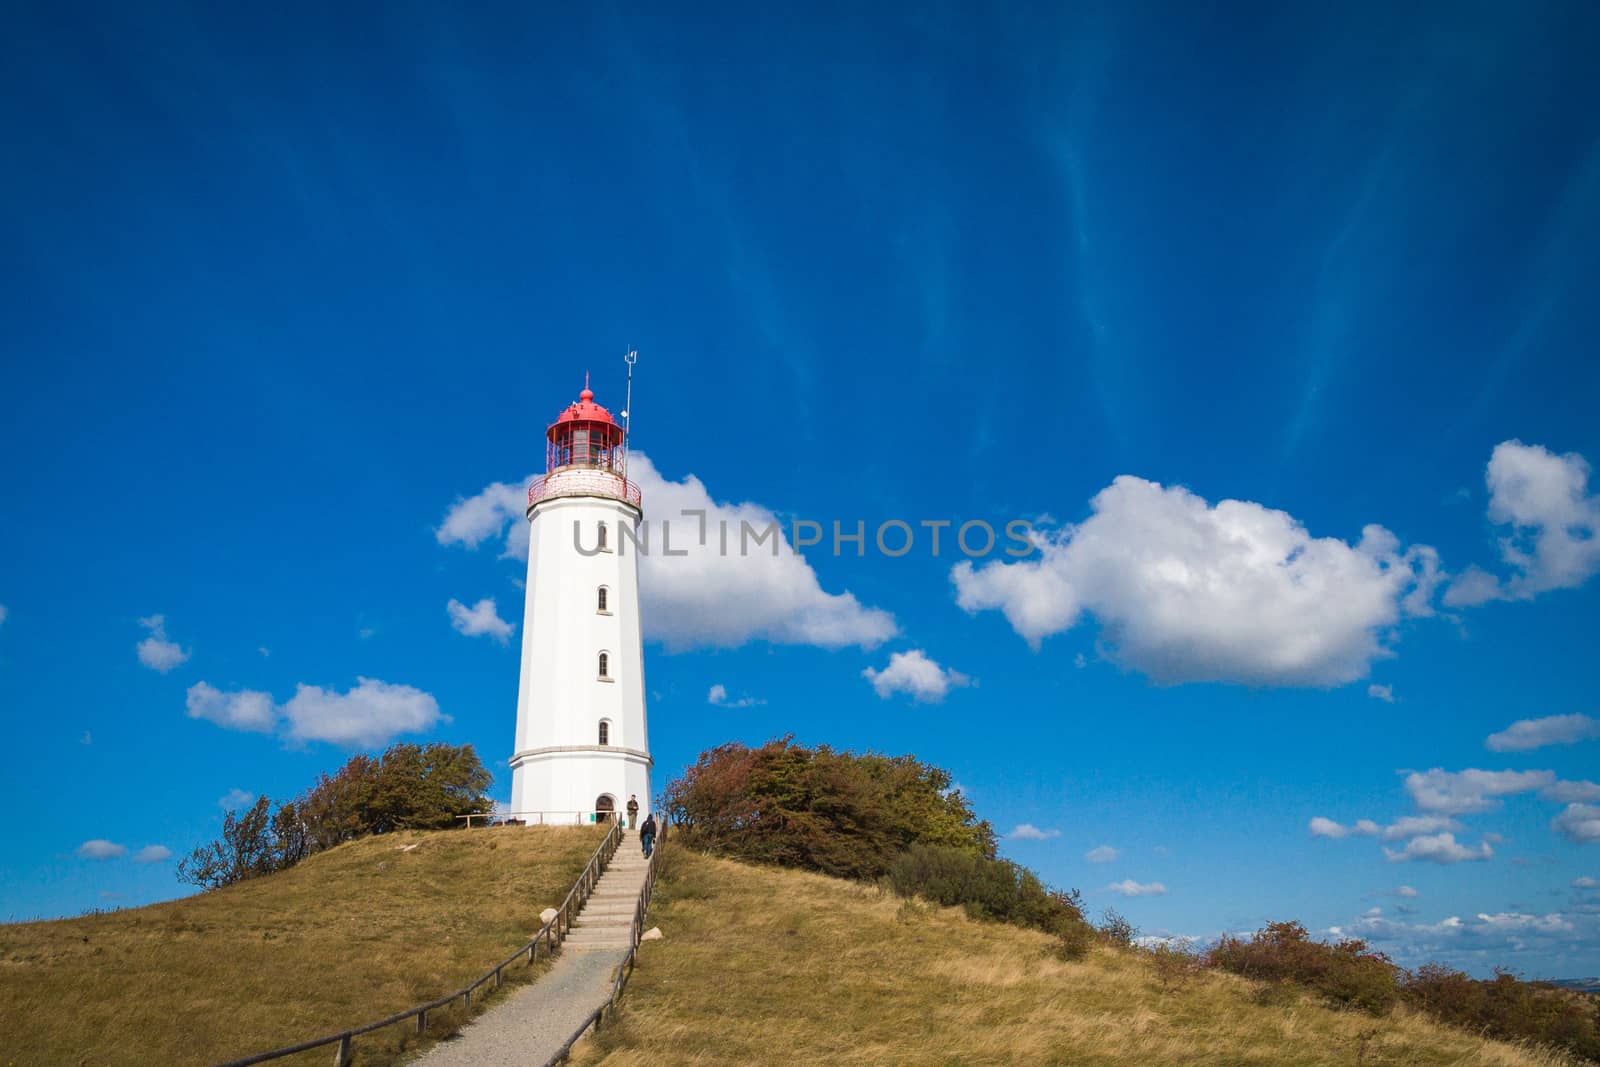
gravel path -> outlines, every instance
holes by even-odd
[[[607,951],[568,952],[559,956],[549,971],[467,1025],[457,1036],[439,1043],[413,1063],[421,1067],[542,1067],[586,1018],[609,997],[615,968],[627,950]]]

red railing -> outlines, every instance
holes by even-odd
[[[642,507],[642,496],[638,486],[613,472],[602,469],[586,468],[575,468],[558,471],[535,479],[528,489],[528,507],[546,499],[576,496],[596,496],[622,500],[636,507]]]

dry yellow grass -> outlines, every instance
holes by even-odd
[[[1384,1019],[1332,1010],[1296,993],[1267,995],[1244,980],[1221,974],[1200,974],[1164,994],[1148,956],[1101,948],[1079,963],[1053,957],[1049,937],[1031,931],[968,920],[960,911],[903,903],[872,888],[803,873],[754,867],[675,850],[651,916],[666,938],[644,944],[617,1023],[579,1045],[577,1062],[628,1065],[811,1062],[842,1063],[1147,1065],[1452,1065],[1456,1067],[1551,1067],[1569,1062],[1558,1056],[1480,1039],[1402,1011]]]
[[[598,829],[508,829],[395,834],[361,840],[312,857],[289,871],[183,900],[81,918],[0,926],[0,1064],[200,1064],[217,1062],[381,1018],[465,985],[538,931],[540,909],[560,903],[603,836]],[[358,1040],[359,1063],[386,1064],[407,1044],[406,1027],[393,1027]],[[333,1052],[323,1049],[279,1062],[327,1064]],[[460,1015],[430,1025],[430,1034],[441,1035]],[[507,978],[530,973],[518,965]]]

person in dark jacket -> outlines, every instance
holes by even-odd
[[[657,832],[657,825],[652,814],[647,814],[645,820],[640,829],[641,846],[645,857],[649,858],[653,850],[654,842]]]

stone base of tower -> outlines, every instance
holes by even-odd
[[[531,824],[558,825],[587,824],[606,817],[608,811],[624,814],[630,797],[638,798],[640,820],[653,809],[650,782],[651,761],[647,754],[618,747],[590,746],[580,747],[519,753],[512,758],[512,796],[507,817]]]

